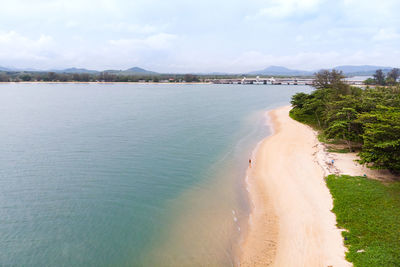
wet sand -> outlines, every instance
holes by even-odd
[[[336,217],[331,211],[333,206],[332,199],[324,180],[325,172],[318,160],[318,142],[315,132],[307,126],[293,120],[288,115],[290,107],[286,106],[269,112],[274,134],[261,142],[255,154],[252,165],[248,172],[248,187],[252,204],[252,210],[249,224],[249,230],[243,245],[241,257],[241,266],[352,266],[345,259],[345,249],[340,230],[336,228]]]

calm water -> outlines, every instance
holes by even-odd
[[[269,133],[264,116],[264,110],[289,103],[291,95],[299,91],[310,91],[309,87],[293,86],[243,85],[136,85],[122,84],[108,85],[68,84],[0,84],[0,265],[35,266],[132,266],[233,265],[240,245],[240,234],[245,230],[249,208],[244,183],[247,162],[256,143]]]

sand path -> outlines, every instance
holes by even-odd
[[[249,170],[249,189],[253,207],[250,223],[249,232],[243,246],[243,253],[241,257],[241,266],[352,266],[344,259],[345,249],[340,231],[336,227],[336,219],[331,210],[333,206],[330,193],[324,182],[324,171],[319,164],[317,158],[318,142],[314,132],[308,127],[291,119],[288,115],[290,107],[284,107],[272,111],[269,113],[274,130],[274,134],[261,142],[253,162],[253,166]]]

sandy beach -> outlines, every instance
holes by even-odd
[[[321,165],[322,158],[318,156],[319,144],[314,131],[307,126],[293,120],[288,115],[290,107],[288,106],[268,112],[274,133],[259,144],[252,166],[248,172],[248,186],[253,207],[250,219],[249,231],[243,245],[240,266],[352,266],[345,259],[345,249],[340,231],[336,226],[336,217],[331,211],[333,205],[330,193],[324,182],[324,177],[327,173]]]

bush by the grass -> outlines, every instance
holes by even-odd
[[[301,111],[302,110],[296,109],[291,109],[289,113],[289,116],[293,119],[303,123],[309,125],[314,128],[317,129],[319,128],[318,125],[317,121],[313,115],[306,114]]]

